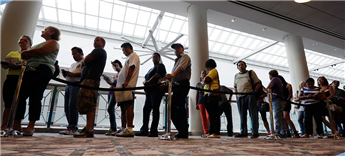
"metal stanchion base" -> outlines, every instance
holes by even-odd
[[[21,135],[20,131],[15,130],[11,129],[5,129],[5,130],[1,132],[1,137],[22,137],[22,133]]]
[[[166,134],[159,136],[158,140],[159,139],[160,140],[177,140],[179,139],[175,137],[175,135],[170,134],[166,133]]]
[[[265,137],[265,139],[270,140],[280,140],[282,139],[278,136],[273,135],[269,135]]]
[[[328,136],[325,138],[330,139],[340,139],[340,136],[336,136],[330,135],[332,136]]]

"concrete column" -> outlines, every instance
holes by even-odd
[[[42,3],[42,0],[29,1],[15,0],[6,4],[1,20],[1,60],[5,58],[9,52],[14,51],[20,50],[18,43],[19,38],[23,35],[27,35],[32,38],[34,34],[35,28],[36,30],[37,21]],[[0,93],[2,98],[2,93],[3,83],[6,78],[7,70],[1,69],[1,86]],[[1,114],[4,107],[4,103],[1,97]]]
[[[205,63],[209,58],[208,43],[207,20],[207,12],[206,8],[202,8],[195,5],[190,5],[188,8],[188,21],[189,41],[189,45],[188,54],[191,58],[192,69],[191,84],[194,87],[199,81],[200,72],[205,69]],[[197,91],[193,90],[190,90],[189,97],[189,129],[192,135],[199,135],[203,134],[203,130],[202,126],[200,113],[199,110],[196,110],[196,105],[197,101],[196,97]]]
[[[308,66],[307,65],[302,38],[300,36],[292,35],[294,34],[290,34],[284,37],[284,41],[286,48],[287,57],[288,61],[290,76],[292,82],[291,82],[293,89],[293,93],[295,93],[298,89],[299,84],[301,81],[305,81],[309,76]]]

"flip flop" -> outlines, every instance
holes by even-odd
[[[25,131],[23,134],[23,136],[31,136],[29,137],[33,136],[34,133],[30,131]]]

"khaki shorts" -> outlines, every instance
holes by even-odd
[[[97,96],[97,90],[93,90],[84,88],[80,88],[80,90],[78,96],[78,112],[81,114],[87,114],[88,112],[92,112],[96,110]],[[99,87],[99,82],[91,79],[85,79],[82,81],[82,85],[93,87]]]

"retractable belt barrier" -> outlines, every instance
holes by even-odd
[[[10,115],[7,126],[5,130],[1,136],[4,137],[19,137],[18,132],[12,129],[15,115],[18,103],[19,94],[20,88],[22,81],[23,76],[26,69],[28,66],[32,70],[41,74],[47,76],[56,81],[70,85],[77,86],[83,88],[95,90],[108,91],[118,91],[139,90],[144,89],[156,86],[163,84],[168,84],[169,87],[168,92],[168,105],[167,109],[168,117],[168,126],[166,130],[166,134],[159,137],[160,140],[173,140],[177,139],[171,134],[171,97],[172,89],[173,85],[181,85],[181,86],[200,91],[212,92],[224,94],[230,94],[253,95],[257,95],[257,93],[230,92],[219,91],[202,89],[191,86],[179,84],[180,83],[173,83],[167,80],[160,83],[153,84],[145,86],[138,87],[120,88],[103,88],[86,86],[79,83],[71,82],[58,78],[35,69],[27,65],[27,60],[23,60],[20,76],[18,80],[18,86],[17,86],[12,105]],[[285,99],[273,93],[269,89],[268,93],[263,94],[269,94],[270,102],[270,111],[272,123],[271,127],[272,129],[272,135],[271,139],[278,139],[274,136],[273,119],[272,98],[272,94],[279,98],[292,103],[292,104],[306,106],[303,104],[296,103]],[[1,61],[1,65],[18,65],[16,64],[10,63]]]

